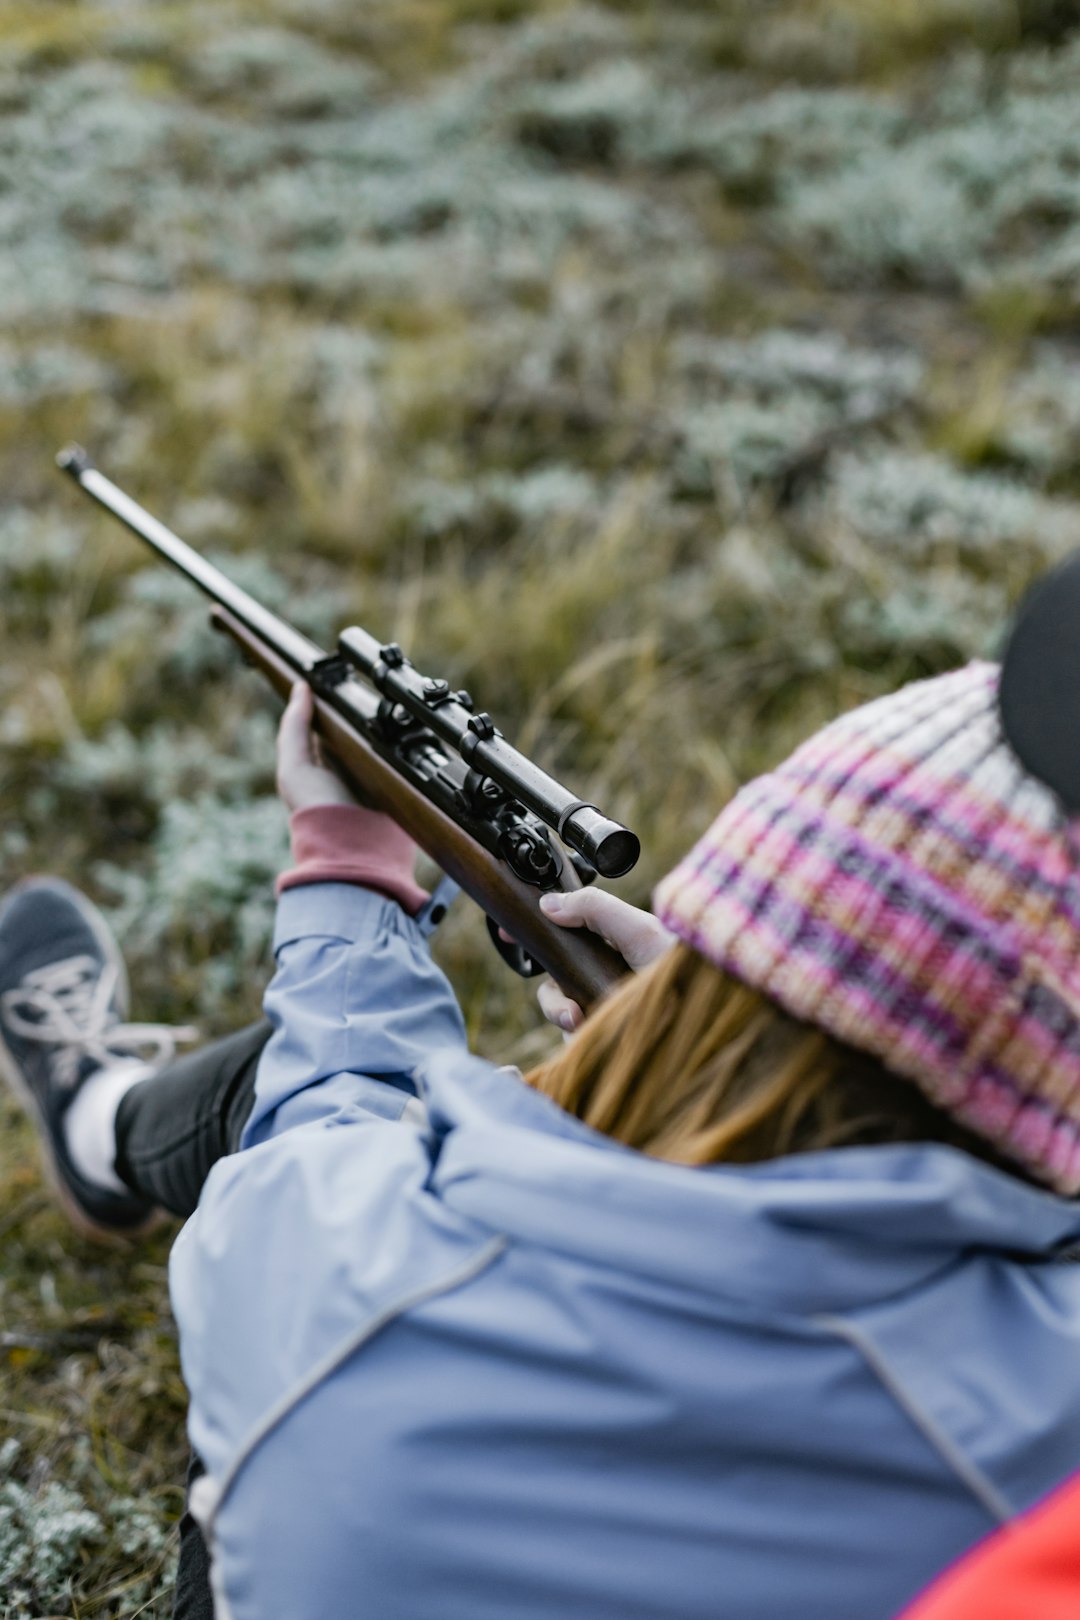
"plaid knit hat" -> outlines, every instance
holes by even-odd
[[[668,928],[717,966],[763,991],[790,1013],[871,1054],[914,1083],[936,1104],[1061,1194],[1080,1192],[1080,882],[1070,820],[1052,793],[1024,771],[1002,735],[997,706],[998,666],[979,662],[948,675],[916,684],[845,715],[813,737],[779,768],[745,786],[656,892],[656,911]]]

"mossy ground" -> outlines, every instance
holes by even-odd
[[[111,911],[130,959],[140,1015],[224,1031],[255,1014],[285,824],[272,792],[273,704],[206,628],[203,607],[58,478],[51,457],[64,440],[82,439],[112,477],[320,638],[354,618],[482,697],[513,739],[642,832],[646,857],[619,891],[637,901],[737,786],[842,707],[996,647],[1010,607],[1029,580],[1080,537],[1078,314],[1080,306],[1080,48],[1069,39],[1070,7],[1043,0],[750,0],[572,5],[560,0],[174,0],[156,5],[0,3],[0,631],[0,879],[48,869],[78,881]],[[0,1617],[164,1615],[183,1464],[183,1398],[165,1285],[169,1229],[134,1251],[103,1251],[74,1240],[43,1189],[28,1128],[3,1101],[0,1128]],[[439,942],[480,1049],[526,1063],[545,1047],[529,992],[495,963],[478,917],[462,905]]]

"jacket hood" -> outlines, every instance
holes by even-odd
[[[649,1158],[586,1127],[526,1085],[516,1071],[500,1070],[465,1053],[442,1053],[415,1075],[438,1143],[430,1185],[447,1206],[515,1239],[750,1308],[816,1314],[867,1306],[918,1285],[975,1250],[1036,1265],[1080,1243],[1080,1204],[1034,1187],[950,1147],[932,1145],[853,1147],[787,1157],[752,1166],[679,1167]]]

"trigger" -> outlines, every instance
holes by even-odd
[[[526,978],[536,977],[546,971],[525,949],[515,943],[506,941],[500,936],[499,927],[490,917],[486,917],[488,932],[498,952],[505,962],[520,976]]]

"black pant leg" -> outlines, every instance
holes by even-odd
[[[196,1207],[206,1175],[219,1158],[236,1150],[243,1127],[253,1107],[256,1068],[272,1028],[266,1020],[170,1063],[151,1078],[133,1085],[120,1102],[116,1125],[116,1173],[133,1190],[175,1215],[188,1217]]]
[[[117,1172],[130,1188],[175,1214],[185,1216],[192,1214],[209,1170],[220,1157],[235,1151],[253,1103],[256,1066],[271,1029],[265,1020],[169,1064],[151,1078],[132,1087],[121,1101],[116,1124]],[[172,1620],[215,1620],[209,1577],[209,1559],[202,1532],[186,1508],[180,1522],[179,1558]],[[193,1452],[188,1473],[188,1488],[205,1469]]]
[[[210,1582],[210,1561],[202,1532],[186,1507],[179,1526],[180,1543],[177,1573],[173,1604],[173,1620],[214,1620],[214,1608]],[[192,1484],[205,1470],[199,1458],[192,1452],[188,1473],[187,1486],[189,1499]]]

